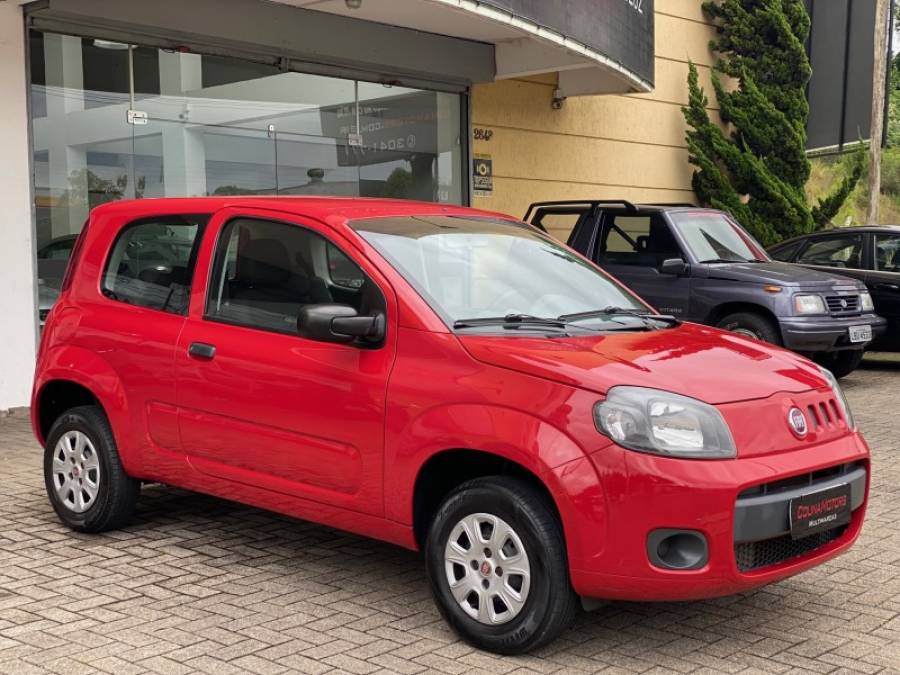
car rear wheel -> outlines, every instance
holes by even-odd
[[[141,483],[126,474],[119,457],[114,438],[105,414],[98,406],[80,406],[66,411],[54,423],[47,436],[44,455],[44,469],[45,485],[51,504],[62,522],[72,529],[83,532],[97,533],[126,525],[132,517]]]
[[[498,476],[472,480],[458,487],[444,500],[432,522],[425,548],[428,577],[439,610],[450,625],[463,639],[479,648],[502,654],[519,654],[547,644],[561,633],[573,620],[578,606],[578,599],[571,587],[561,526],[552,506],[541,492],[522,481]]]
[[[728,315],[717,323],[717,327],[736,333],[743,336],[777,345],[782,344],[780,333],[776,325],[767,317],[751,312],[740,312]]]
[[[843,378],[856,370],[863,360],[864,354],[864,350],[844,350],[836,352],[824,354],[815,358],[816,362],[831,371],[836,378]]]

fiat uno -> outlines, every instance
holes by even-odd
[[[43,331],[32,401],[33,430],[44,447],[44,476],[50,502],[63,523],[80,532],[100,532],[129,523],[142,483],[157,482],[230,499],[420,550],[437,606],[453,629],[477,647],[513,655],[545,644],[567,627],[582,599],[691,600],[746,591],[811,568],[847,550],[860,533],[869,489],[869,452],[833,375],[804,358],[772,345],[661,315],[597,267],[536,228],[502,215],[436,204],[340,198],[216,198],[122,201],[95,208],[75,247],[60,294]]]

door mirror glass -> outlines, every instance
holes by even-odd
[[[347,343],[357,340],[367,344],[377,344],[383,341],[385,330],[385,321],[383,313],[379,313],[374,316],[359,316],[354,308],[347,305],[331,304],[302,306],[299,313],[297,325],[298,332],[301,337],[322,342]]]
[[[683,260],[679,258],[671,258],[663,261],[659,268],[660,273],[678,276],[684,276],[690,273],[690,266]]]

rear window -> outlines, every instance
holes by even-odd
[[[187,309],[196,256],[196,249],[209,215],[182,215],[143,219],[125,226],[117,237],[110,253],[102,279],[101,290],[106,297],[129,304],[182,315]]]

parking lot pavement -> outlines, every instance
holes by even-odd
[[[0,476],[0,673],[172,673],[397,672],[488,673],[627,672],[900,673],[900,361],[871,363],[845,380],[845,388],[874,452],[873,492],[864,534],[852,552],[808,573],[753,593],[711,601],[683,604],[612,604],[580,618],[576,626],[554,644],[528,657],[504,658],[477,651],[457,641],[441,621],[429,597],[419,557],[401,549],[223,501],[158,486],[144,488],[137,522],[125,530],[98,536],[76,535],[59,525],[43,494],[40,452],[24,419],[0,419],[0,449],[4,459]]]

